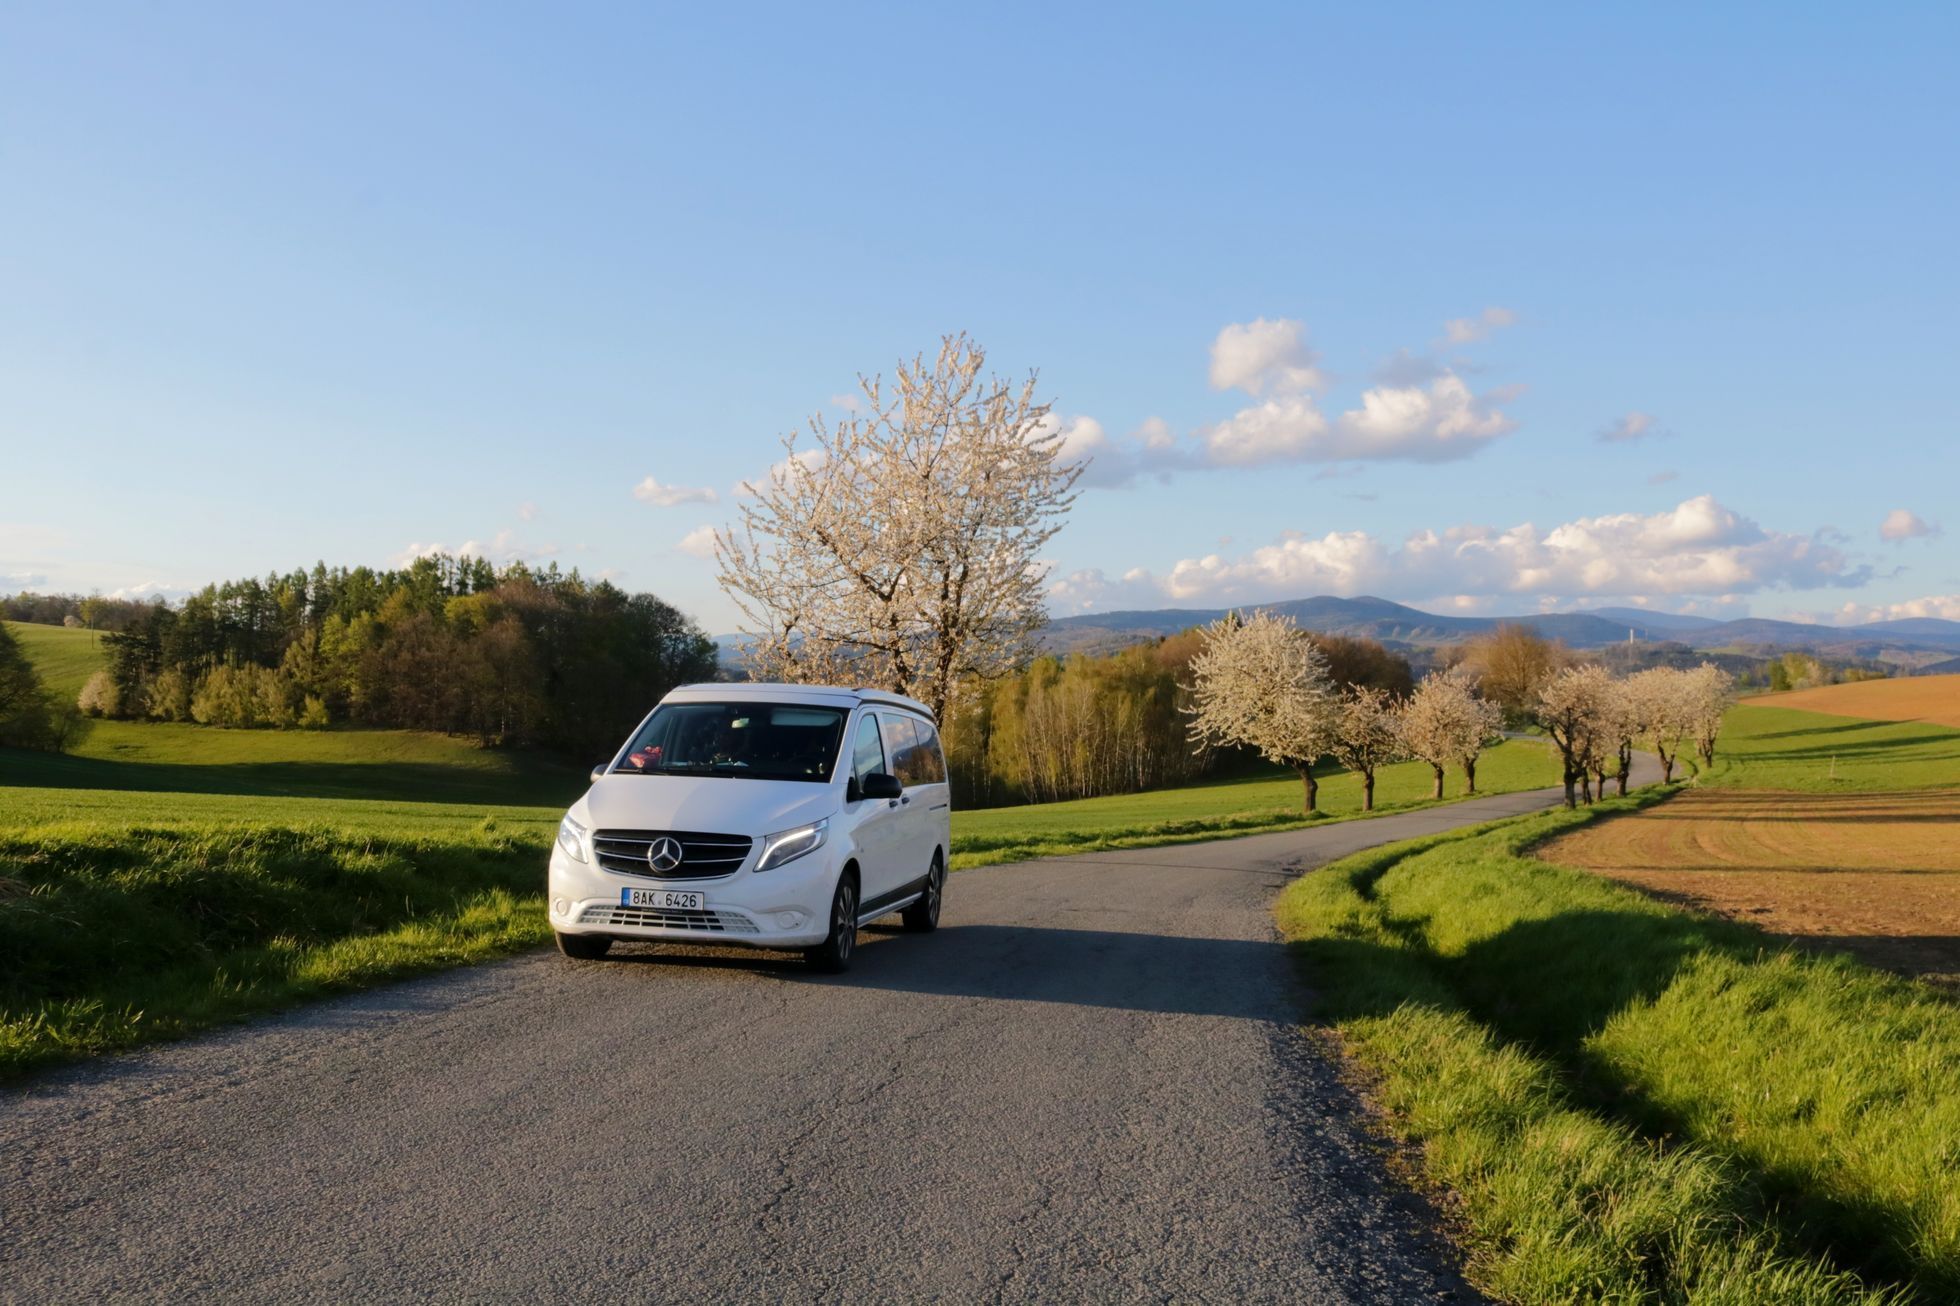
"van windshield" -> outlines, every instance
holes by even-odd
[[[833,772],[848,712],[840,708],[773,703],[691,702],[660,705],[634,739],[625,758],[614,768],[614,774],[709,775],[751,779],[827,782]]]

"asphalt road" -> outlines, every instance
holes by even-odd
[[[1546,806],[1542,792],[1279,835],[988,868],[952,877],[941,931],[922,937],[870,926],[850,974],[826,978],[770,953],[630,946],[595,964],[539,954],[390,987],[224,1033],[57,1073],[0,1096],[0,1298],[11,1301],[197,1297],[257,1301],[636,1299],[1143,1299],[1361,1301],[1469,1300],[1423,1202],[1398,1190],[1357,1121],[1357,1104],[1298,1022],[1307,994],[1270,921],[1270,901],[1292,872],[1366,846]]]

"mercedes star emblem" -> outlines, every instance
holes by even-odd
[[[651,868],[657,872],[668,872],[679,866],[683,859],[683,848],[680,841],[670,836],[662,836],[651,843],[648,849],[647,860]]]

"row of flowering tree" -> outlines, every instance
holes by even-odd
[[[1319,764],[1330,758],[1360,778],[1364,810],[1373,810],[1377,769],[1404,760],[1421,761],[1433,770],[1433,797],[1442,798],[1446,769],[1460,768],[1473,795],[1480,754],[1504,737],[1505,710],[1482,692],[1472,662],[1431,673],[1404,699],[1368,685],[1338,686],[1312,636],[1286,617],[1264,612],[1229,615],[1200,631],[1201,649],[1193,660],[1189,732],[1198,747],[1246,747],[1301,774],[1306,811],[1317,810]],[[1625,794],[1636,746],[1651,746],[1669,780],[1685,746],[1711,765],[1723,717],[1733,698],[1732,679],[1712,664],[1685,670],[1659,667],[1619,679],[1595,664],[1572,664],[1564,649],[1549,643],[1536,671],[1514,688],[1561,758],[1567,804],[1603,795],[1610,776]]]

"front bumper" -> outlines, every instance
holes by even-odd
[[[759,875],[751,868],[757,852],[732,875],[715,880],[682,880],[620,874],[575,861],[554,843],[549,867],[547,900],[552,928],[560,933],[790,949],[820,945],[828,934],[828,914],[838,875],[827,848]],[[700,912],[622,906],[622,890],[630,887],[703,892],[707,905]]]

